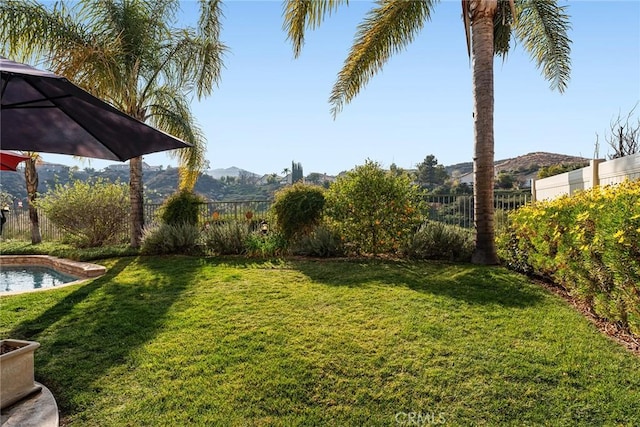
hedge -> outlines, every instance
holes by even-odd
[[[627,181],[615,186],[599,187],[551,201],[538,202],[524,207],[509,215],[510,223],[507,232],[498,237],[499,255],[509,267],[527,273],[543,276],[562,286],[574,297],[586,304],[596,314],[629,330],[636,335],[640,335],[640,181]]]

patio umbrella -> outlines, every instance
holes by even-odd
[[[1,86],[0,143],[3,149],[54,153],[122,161],[150,153],[187,147],[191,145],[133,118],[76,86],[68,80],[51,72],[38,69],[0,57]]]
[[[5,171],[16,171],[17,166],[20,162],[24,161],[30,157],[22,155],[21,154],[9,151],[0,150],[0,170]]]

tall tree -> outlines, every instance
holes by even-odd
[[[480,264],[494,264],[498,262],[494,239],[494,150],[493,117],[494,113],[493,62],[496,55],[505,57],[509,50],[511,38],[515,36],[532,57],[552,86],[562,92],[568,83],[570,68],[570,41],[567,35],[569,24],[565,9],[554,0],[462,0],[462,13],[469,53],[471,57],[474,107],[474,185],[476,240],[473,262]],[[330,99],[334,116],[359,93],[373,75],[380,71],[389,58],[410,44],[430,18],[438,0],[378,0],[358,28],[354,42],[331,92]],[[306,30],[318,27],[326,16],[349,1],[345,0],[286,0],[284,8],[284,28],[292,43],[295,57],[301,53]]]
[[[175,28],[170,26],[176,21],[180,6],[179,0],[142,1],[138,0],[93,0],[61,1],[45,6],[33,0],[1,0],[0,5],[0,45],[5,55],[17,60],[41,63],[133,117],[193,144],[193,148],[176,151],[180,164],[180,185],[182,189],[192,189],[204,164],[205,140],[190,111],[190,100],[194,94],[199,98],[210,94],[219,80],[225,47],[219,40],[221,9],[218,0],[200,0],[200,17],[197,28]],[[144,223],[143,206],[142,157],[130,159],[131,245],[135,247],[139,245]]]
[[[42,242],[39,224],[39,218],[37,209],[35,205],[37,197],[37,191],[39,183],[39,179],[36,166],[40,161],[40,156],[34,152],[27,152],[23,154],[30,156],[25,162],[25,177],[27,193],[27,198],[29,215],[31,226],[31,240],[32,244],[38,244]]]
[[[444,184],[444,183],[448,177],[448,175],[443,165],[438,164],[438,160],[434,155],[430,154],[425,157],[424,161],[417,165],[418,170],[417,173],[417,181],[422,185],[428,187]]]

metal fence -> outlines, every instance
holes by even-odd
[[[427,207],[425,215],[428,219],[468,228],[474,227],[474,204],[472,195],[428,195],[424,200]],[[494,194],[495,218],[495,223],[498,228],[506,225],[507,217],[508,212],[526,204],[531,201],[531,194],[522,192],[498,192]]]
[[[473,212],[473,195],[432,195],[425,197],[425,217],[432,220],[468,228],[472,228],[474,223]],[[273,201],[267,200],[249,200],[247,201],[224,201],[203,203],[200,207],[200,222],[203,223],[220,220],[264,220]],[[19,208],[6,214],[7,220],[3,229],[2,238],[9,239],[30,240],[30,222],[27,208]],[[532,196],[528,193],[496,193],[495,198],[496,216],[495,214],[496,227],[501,227],[505,225],[508,211],[513,210],[530,202]],[[63,238],[63,232],[50,222],[44,213],[39,212],[40,230],[43,240],[59,240]],[[161,204],[145,204],[144,208],[145,224],[153,224],[158,222],[158,212]],[[123,242],[128,241],[128,232],[123,236]],[[122,220],[128,222],[127,217]]]

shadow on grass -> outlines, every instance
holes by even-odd
[[[24,322],[14,327],[9,336],[28,338],[39,341],[42,347],[36,352],[36,378],[52,390],[63,415],[69,415],[91,404],[91,398],[98,390],[92,389],[94,383],[112,368],[128,362],[130,353],[154,338],[164,321],[167,311],[177,301],[198,270],[196,262],[176,259],[136,257],[120,259],[101,277],[77,289],[36,318]]]
[[[419,292],[424,292],[444,296],[463,301],[469,304],[489,305],[495,304],[507,307],[523,308],[537,304],[542,300],[544,292],[528,283],[523,277],[499,267],[490,267],[467,264],[453,264],[437,262],[417,262],[370,260],[344,260],[340,266],[340,261],[331,261],[332,265],[329,269],[326,261],[296,261],[291,263],[295,268],[316,282],[332,286],[366,287],[373,284],[395,286],[403,286]]]
[[[38,335],[62,319],[67,315],[79,304],[126,268],[130,263],[131,259],[122,259],[117,261],[115,265],[111,267],[105,275],[98,278],[72,292],[38,317],[19,324],[7,334],[13,338],[31,340]]]

